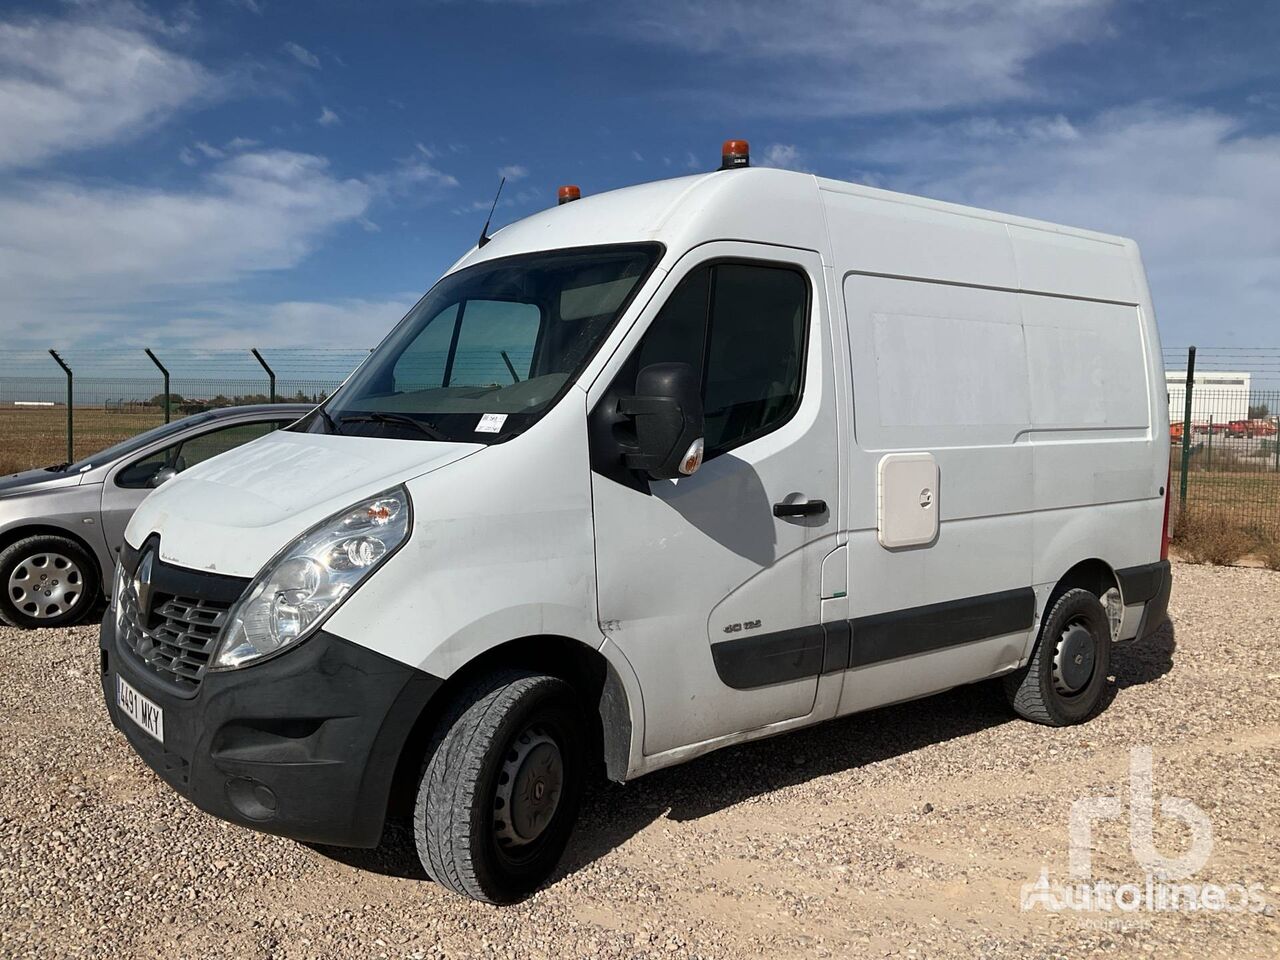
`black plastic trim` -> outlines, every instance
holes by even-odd
[[[1169,561],[1164,560],[1150,566],[1157,568],[1154,575],[1158,580],[1153,593],[1146,603],[1136,636],[1139,641],[1148,637],[1169,621],[1168,608],[1172,586],[1172,575]],[[1122,587],[1125,603],[1131,602]]]
[[[1030,629],[1035,617],[1035,594],[1031,586],[830,623],[813,625],[715,643],[711,647],[713,662],[722,682],[736,689],[751,689],[879,663]]]
[[[1035,615],[1035,592],[1030,586],[1021,588],[858,618],[852,621],[852,642],[848,667],[853,668],[1017,632],[1032,627]]]
[[[1116,570],[1115,574],[1118,581],[1124,604],[1128,605],[1146,602],[1155,597],[1168,576],[1169,562],[1168,560]]]
[[[821,624],[737,639],[712,645],[713,660],[720,679],[731,688],[747,689],[819,675],[823,667],[825,656],[825,635]]]

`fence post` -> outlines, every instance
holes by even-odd
[[[276,403],[276,376],[273,370],[267,363],[257,348],[251,348],[251,352],[269,376],[269,394],[271,403]]]
[[[146,354],[161,372],[163,376],[164,388],[164,423],[169,424],[171,415],[170,384],[170,374],[166,367],[161,363],[150,348],[144,348]]]
[[[67,377],[66,400],[67,413],[66,430],[66,457],[68,464],[74,462],[73,429],[73,371],[54,349],[49,349],[49,354],[65,372]]]
[[[1212,446],[1214,419],[1211,413],[1208,422],[1208,433],[1205,464],[1204,468],[1206,472],[1211,471],[1212,455]]]
[[[1180,516],[1185,513],[1188,487],[1188,469],[1190,454],[1190,447],[1192,436],[1192,397],[1194,381],[1194,370],[1196,351],[1196,346],[1190,346],[1188,353],[1188,360],[1185,385],[1185,396],[1181,464],[1181,468],[1179,502]]]

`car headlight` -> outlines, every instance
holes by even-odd
[[[397,488],[359,503],[319,523],[274,557],[262,570],[230,612],[210,669],[235,669],[274,654],[302,640],[406,540],[410,527],[410,499],[405,488]]]

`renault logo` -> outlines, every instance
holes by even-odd
[[[154,552],[149,550],[143,556],[136,569],[132,583],[133,590],[137,600],[139,615],[144,621],[150,611],[150,607],[152,583],[151,582],[154,556]]]

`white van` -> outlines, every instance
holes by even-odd
[[[1139,253],[1132,241],[746,164],[745,145],[730,143],[723,170],[580,198],[508,226],[467,254],[434,286],[330,400],[295,425],[190,469],[146,499],[130,521],[101,638],[103,690],[112,719],[157,774],[205,811],[249,827],[320,843],[372,847],[402,797],[426,872],[452,890],[490,902],[512,902],[546,880],[567,841],[592,766],[620,782],[733,744],[1001,675],[1016,713],[1049,726],[1081,722],[1106,703],[1111,644],[1147,636],[1165,621],[1170,582],[1164,542],[1169,437],[1160,344]]]

